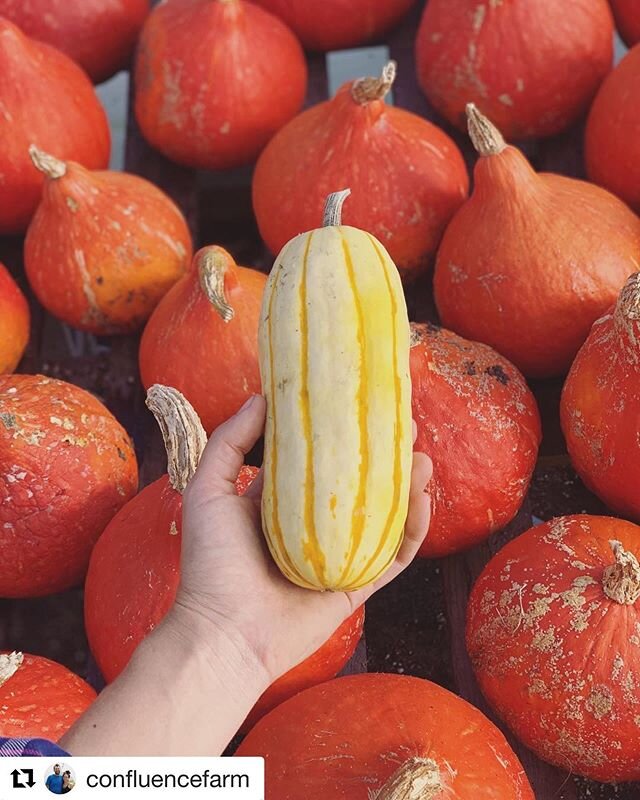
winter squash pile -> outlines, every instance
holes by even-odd
[[[0,263],[0,374],[11,372],[16,368],[23,354],[29,338],[30,312],[26,299],[18,286],[5,266]]]

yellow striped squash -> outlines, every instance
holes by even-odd
[[[411,388],[409,370],[409,324],[401,282],[396,267],[381,243],[364,231],[340,224],[340,210],[348,189],[328,198],[324,227],[297,236],[284,247],[275,262],[265,290],[259,332],[261,379],[267,402],[262,510],[263,526],[272,555],[285,576],[298,585],[317,590],[354,590],[372,582],[391,565],[401,544],[407,512],[412,453]]]

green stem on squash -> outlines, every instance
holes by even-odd
[[[395,61],[389,61],[384,67],[380,78],[370,77],[366,77],[355,80],[351,87],[351,93],[354,100],[359,104],[363,105],[378,100],[382,100],[388,93],[391,89],[395,80],[397,72],[397,65]]]
[[[620,541],[611,541],[610,544],[614,554],[615,562],[604,569],[602,582],[604,592],[609,598],[622,605],[633,605],[640,597],[640,565],[636,557],[630,552],[624,549]]]
[[[198,254],[196,262],[201,288],[217,312],[225,323],[233,319],[235,313],[233,307],[229,304],[225,292],[225,277],[231,268],[230,259],[227,253],[220,248],[214,247],[205,248]]]
[[[24,657],[22,653],[13,651],[12,653],[0,655],[0,687],[4,685],[17,671],[23,663]]]
[[[149,388],[146,399],[146,405],[154,415],[160,427],[167,454],[170,485],[178,492],[183,493],[187,485],[195,473],[207,443],[207,436],[198,415],[192,406],[180,392],[170,387],[156,384]]]
[[[323,215],[323,227],[338,226],[342,225],[342,209],[345,201],[351,193],[351,189],[345,189],[329,195],[326,200]]]
[[[67,168],[66,164],[62,161],[47,153],[41,150],[33,144],[29,148],[29,154],[34,165],[37,169],[51,179],[57,179],[62,177],[66,174]]]
[[[384,785],[376,796],[374,800],[429,800],[438,796],[443,788],[440,772],[437,764],[433,759],[417,757],[413,757],[404,763],[391,777]]]
[[[474,147],[480,156],[485,157],[499,154],[505,149],[507,145],[500,131],[492,124],[488,118],[481,114],[477,107],[473,103],[469,103],[466,107],[467,122],[469,135]]]

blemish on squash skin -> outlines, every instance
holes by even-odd
[[[6,429],[10,430],[17,427],[17,423],[15,414],[9,412],[0,413],[0,420],[3,424]]]
[[[171,523],[169,529],[169,535],[174,536],[178,535],[178,529],[175,521],[171,521]]]
[[[329,508],[331,512],[334,519],[336,518],[336,514],[335,513],[337,501],[336,495],[332,493],[330,496],[329,504]]]

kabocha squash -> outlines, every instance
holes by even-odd
[[[277,258],[265,291],[259,331],[260,368],[267,407],[264,454],[263,527],[272,555],[285,576],[300,586],[314,589],[353,590],[371,583],[390,566],[400,546],[407,512],[412,454],[411,390],[409,372],[409,325],[399,274],[383,246],[371,234],[342,224],[339,215],[348,190],[329,196],[325,210],[324,227],[300,235],[287,244]]]
[[[417,425],[416,451],[428,453],[434,464],[434,474],[430,484],[432,514],[428,534],[420,550],[422,556],[437,557],[457,552],[478,543],[506,525],[515,517],[526,495],[535,464],[541,437],[541,423],[535,399],[521,374],[508,361],[486,345],[468,341],[432,324],[411,324],[411,366],[413,418]]]
[[[334,680],[303,692],[279,706],[255,726],[236,751],[237,756],[264,756],[266,760],[266,796],[272,800],[326,800],[332,798],[350,800],[436,800],[446,797],[475,800],[533,800],[534,796],[521,765],[502,734],[481,712],[459,697],[429,681],[413,677],[388,674],[360,674]]]
[[[243,0],[168,0],[155,8],[144,25],[137,51],[135,71],[135,113],[143,134],[150,143],[169,158],[187,166],[212,169],[227,169],[252,162],[275,132],[300,110],[306,93],[307,69],[303,51],[293,33],[277,18],[250,2]]]
[[[256,0],[257,4],[281,18],[297,35],[307,49],[322,51],[338,50],[356,46],[381,35],[395,25],[414,3],[414,0],[351,0],[345,5],[344,0],[324,0],[310,3],[309,0]]]
[[[55,47],[65,53],[83,68],[95,82],[104,81],[119,70],[125,68],[132,53],[139,31],[150,7],[150,0],[0,0],[0,14],[19,26],[26,34]]]
[[[456,145],[443,131],[415,114],[385,104],[384,99],[395,78],[395,64],[390,61],[380,78],[363,78],[345,84],[333,99],[310,108],[294,119],[273,138],[258,160],[252,186],[254,208],[260,232],[270,250],[275,254],[299,232],[313,228],[320,217],[326,197],[335,186],[345,182],[353,191],[345,213],[345,222],[371,232],[384,244],[403,277],[409,278],[428,268],[447,224],[468,194],[468,176],[464,162]]]
[[[470,597],[467,632],[467,645],[479,684],[486,698],[522,742],[542,758],[574,773],[605,782],[640,780],[640,598],[640,527],[608,517],[578,515],[556,519],[526,532],[505,546],[489,563],[478,580]]]
[[[585,157],[588,174],[593,181],[610,190],[640,213],[640,101],[640,43],[626,55],[604,82],[594,101],[588,119],[585,134]],[[640,4],[637,20],[640,26]]]
[[[0,374],[14,371],[22,357],[29,338],[30,320],[29,306],[22,292],[4,265],[0,263]]]
[[[214,246],[201,249],[195,256],[193,267],[162,300],[147,324],[140,345],[140,369],[143,385],[147,388],[156,383],[170,385],[183,393],[196,410],[207,432],[211,432],[236,412],[250,395],[261,391],[257,338],[259,315],[267,276],[254,270],[238,266],[224,249]]]
[[[55,316],[77,328],[97,334],[130,333],[140,327],[166,292],[188,269],[192,251],[191,238],[185,219],[171,200],[158,188],[138,176],[114,171],[91,172],[77,163],[61,161],[32,146],[30,152],[34,167],[46,176],[42,199],[29,227],[25,243],[25,270],[31,286],[42,305]]]
[[[640,42],[640,0],[610,0],[616,23],[617,29],[625,43],[630,47]]]
[[[62,665],[39,656],[14,652],[0,654],[0,737],[28,739],[41,738],[56,742],[60,739],[95,699],[96,693],[87,683]]]
[[[110,683],[121,673],[138,644],[162,619],[173,604],[178,587],[180,572],[182,492],[196,469],[206,442],[206,434],[193,408],[180,393],[167,387],[155,386],[150,389],[147,402],[159,421],[167,449],[169,473],[146,487],[119,512],[106,528],[93,551],[85,586],[85,621],[90,647],[104,678]],[[301,690],[335,676],[353,654],[362,631],[364,609],[358,609],[318,651],[277,680],[260,698],[243,726],[245,730],[274,706]],[[235,486],[239,494],[244,494],[259,470],[244,466]]]
[[[595,323],[590,334],[575,360],[564,387],[561,402],[561,421],[571,460],[582,480],[615,512],[640,520],[640,478],[638,474],[640,459],[640,272],[628,280],[615,308]]]
[[[546,377],[566,373],[594,321],[614,303],[626,279],[637,269],[640,258],[640,219],[613,195],[591,184],[553,174],[536,174],[519,149],[506,145],[500,133],[473,105],[468,110],[470,135],[480,156],[475,168],[474,192],[450,222],[437,255],[434,286],[436,303],[443,324],[462,336],[489,344],[515,364],[528,377]]]
[[[428,0],[416,41],[417,74],[420,85],[434,107],[453,124],[464,128],[466,103],[473,102],[492,119],[509,139],[549,136],[561,131],[586,111],[600,84],[611,68],[613,56],[613,21],[607,0],[523,0],[507,2],[500,0]]]
[[[24,232],[38,204],[44,180],[42,175],[34,169],[29,156],[29,145],[34,144],[65,159],[72,158],[90,168],[105,168],[109,162],[110,138],[107,117],[86,74],[64,54],[49,46],[26,37],[15,25],[0,17],[0,107],[4,111],[0,116],[0,176],[0,235]]]
[[[0,554],[0,597],[34,597],[61,591],[79,584],[85,574],[91,550],[107,523],[137,490],[137,466],[133,447],[128,435],[102,403],[82,389],[59,380],[33,375],[0,375]]]

